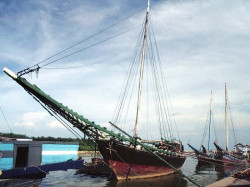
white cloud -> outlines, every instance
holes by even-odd
[[[31,127],[35,126],[35,123],[32,121],[23,121],[21,122],[17,122],[14,124],[15,126],[26,127]]]
[[[221,0],[207,1],[153,1],[151,13],[154,28],[170,94],[178,126],[181,137],[184,141],[200,142],[209,104],[210,90],[214,90],[214,97],[216,101],[218,115],[222,123],[224,108],[224,83],[228,82],[228,91],[236,128],[245,128],[249,123],[249,101],[250,85],[249,76],[250,70],[249,66],[250,52],[250,2],[246,1]],[[11,14],[6,10],[0,18],[1,27],[0,34],[4,36],[0,38],[0,68],[6,66],[17,71],[38,62],[51,55],[108,26],[125,17],[140,8],[136,2],[110,2],[102,6],[92,1],[68,3],[67,1],[59,4],[48,1],[23,3],[23,12],[18,7],[15,14]],[[96,123],[105,124],[111,120],[122,85],[139,30],[135,30],[78,54],[70,58],[67,58],[48,67],[67,67],[93,63],[117,54],[117,56],[102,64],[77,69],[51,70],[40,70],[39,79],[26,77],[30,82],[34,83],[53,97]],[[59,130],[55,136],[71,135],[45,111],[41,112],[41,107],[22,89],[7,77],[1,73],[0,78],[1,83],[0,88],[1,94],[0,103],[12,125],[16,123],[15,128],[25,127],[20,132],[34,134],[54,135],[48,130],[58,128]],[[127,21],[77,47],[75,50],[80,49],[114,35],[142,23],[144,13],[139,13]],[[134,115],[128,120],[128,124],[133,124]],[[126,130],[130,131],[134,128],[129,126]],[[16,5],[14,3],[10,6],[14,9]],[[35,6],[35,10],[26,7]],[[143,134],[146,126],[142,126]],[[155,131],[159,127],[153,127]],[[65,54],[75,51],[71,50]],[[4,127],[5,131],[9,130]]]
[[[65,129],[65,128],[60,122],[53,120],[55,121],[52,121],[48,122],[48,126],[51,128],[60,128]]]
[[[28,112],[23,114],[21,118],[21,119],[14,124],[16,126],[28,127],[35,126],[35,128],[42,128],[40,127],[44,125],[42,124],[46,122],[49,115],[47,112],[43,111],[38,111],[40,112]]]

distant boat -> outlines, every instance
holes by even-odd
[[[247,163],[246,159],[239,157],[238,156],[233,154],[229,152],[228,145],[228,113],[228,101],[227,86],[225,82],[225,119],[226,135],[226,148],[225,150],[220,147],[215,141],[214,144],[218,152],[220,152],[223,156],[222,160],[226,163],[229,164],[245,164]]]
[[[212,101],[212,97],[211,96],[210,106],[209,129],[208,146],[208,150],[207,152],[205,148],[202,144],[202,152],[196,149],[192,146],[189,144],[188,143],[189,146],[194,152],[195,153],[198,160],[208,163],[231,164],[245,164],[246,162],[246,160],[237,156],[233,154],[228,151],[228,116],[227,111],[228,105],[227,90],[226,83],[225,86],[225,116],[226,136],[226,150],[222,149],[215,141],[214,144],[217,150],[215,153],[216,154],[209,154],[210,136],[211,123],[212,109],[211,105]],[[211,94],[212,96],[212,92],[211,90]]]
[[[188,145],[194,152],[198,160],[205,163],[206,164],[214,164],[212,163],[220,164],[224,164],[224,161],[222,160],[223,156],[221,153],[222,152],[219,152],[215,155],[213,157],[209,155],[198,150],[189,144]]]
[[[214,142],[214,144],[218,152],[220,152],[223,156],[222,161],[223,159],[223,162],[230,165],[231,164],[246,164],[247,162],[247,160],[245,158],[239,157],[231,153],[230,152],[223,149],[218,145]]]
[[[193,147],[192,145],[188,144],[188,145],[194,152],[198,160],[205,163],[206,164],[214,164],[212,163],[222,164],[224,163],[222,159],[223,158],[223,154],[220,152],[215,153],[211,154],[209,153],[210,149],[210,139],[211,133],[212,115],[213,115],[212,106],[213,99],[212,98],[212,90],[211,92],[210,106],[209,115],[208,132],[208,144],[207,148],[208,150],[202,145],[201,144],[202,150],[203,151],[200,151]],[[204,134],[203,137],[205,134],[204,132]],[[205,128],[206,130],[206,127]]]

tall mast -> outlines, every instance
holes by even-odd
[[[226,102],[228,102],[227,89],[226,82],[225,84],[225,119],[226,133],[226,149],[228,152],[228,119],[227,110],[228,106],[227,108],[228,103]]]
[[[209,153],[210,139],[210,135],[211,123],[212,109],[212,91],[211,89],[211,93],[210,106],[210,116],[209,127],[209,131],[208,144],[208,151]]]
[[[148,2],[146,16],[144,31],[143,49],[142,54],[141,66],[140,70],[140,74],[139,87],[138,94],[137,109],[135,125],[135,131],[134,136],[137,137],[138,137],[138,130],[139,120],[139,116],[141,100],[141,92],[142,88],[143,74],[144,65],[145,55],[146,43],[147,33],[147,29],[148,19],[150,4],[150,0],[148,0]]]

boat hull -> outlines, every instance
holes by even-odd
[[[230,165],[237,165],[246,164],[246,161],[237,159],[238,158],[233,157],[229,155],[223,155],[223,159],[220,159],[222,160],[207,157],[196,155],[197,159],[203,163],[208,164],[215,164]]]
[[[197,159],[202,162],[208,164],[224,164],[223,160],[216,159],[203,156],[197,155],[196,154]]]
[[[109,164],[113,171],[117,179],[117,180],[136,179],[155,177],[160,176],[167,175],[171,174],[175,172],[175,170],[168,166],[164,162],[157,158],[151,153],[147,151],[143,150],[139,150],[129,146],[129,145],[122,144],[118,142],[110,140],[98,140],[97,143],[100,151],[105,161]],[[162,155],[158,155],[177,169],[180,169],[184,163],[186,158],[185,156],[172,156]]]
[[[240,164],[245,164],[248,162],[246,160],[242,160],[231,155],[225,155],[227,154],[223,155],[223,161],[227,163],[228,165],[231,164],[237,164],[242,165]]]

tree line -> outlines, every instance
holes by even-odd
[[[36,137],[34,136],[30,136],[32,137],[25,135],[21,134],[9,133],[4,133],[0,132],[0,137],[18,138],[23,139],[31,139],[35,141],[51,141],[68,142],[79,142],[79,151],[94,151],[95,149],[95,144],[93,140],[87,139],[83,139],[69,138],[55,137],[47,136],[49,137],[40,136]]]

